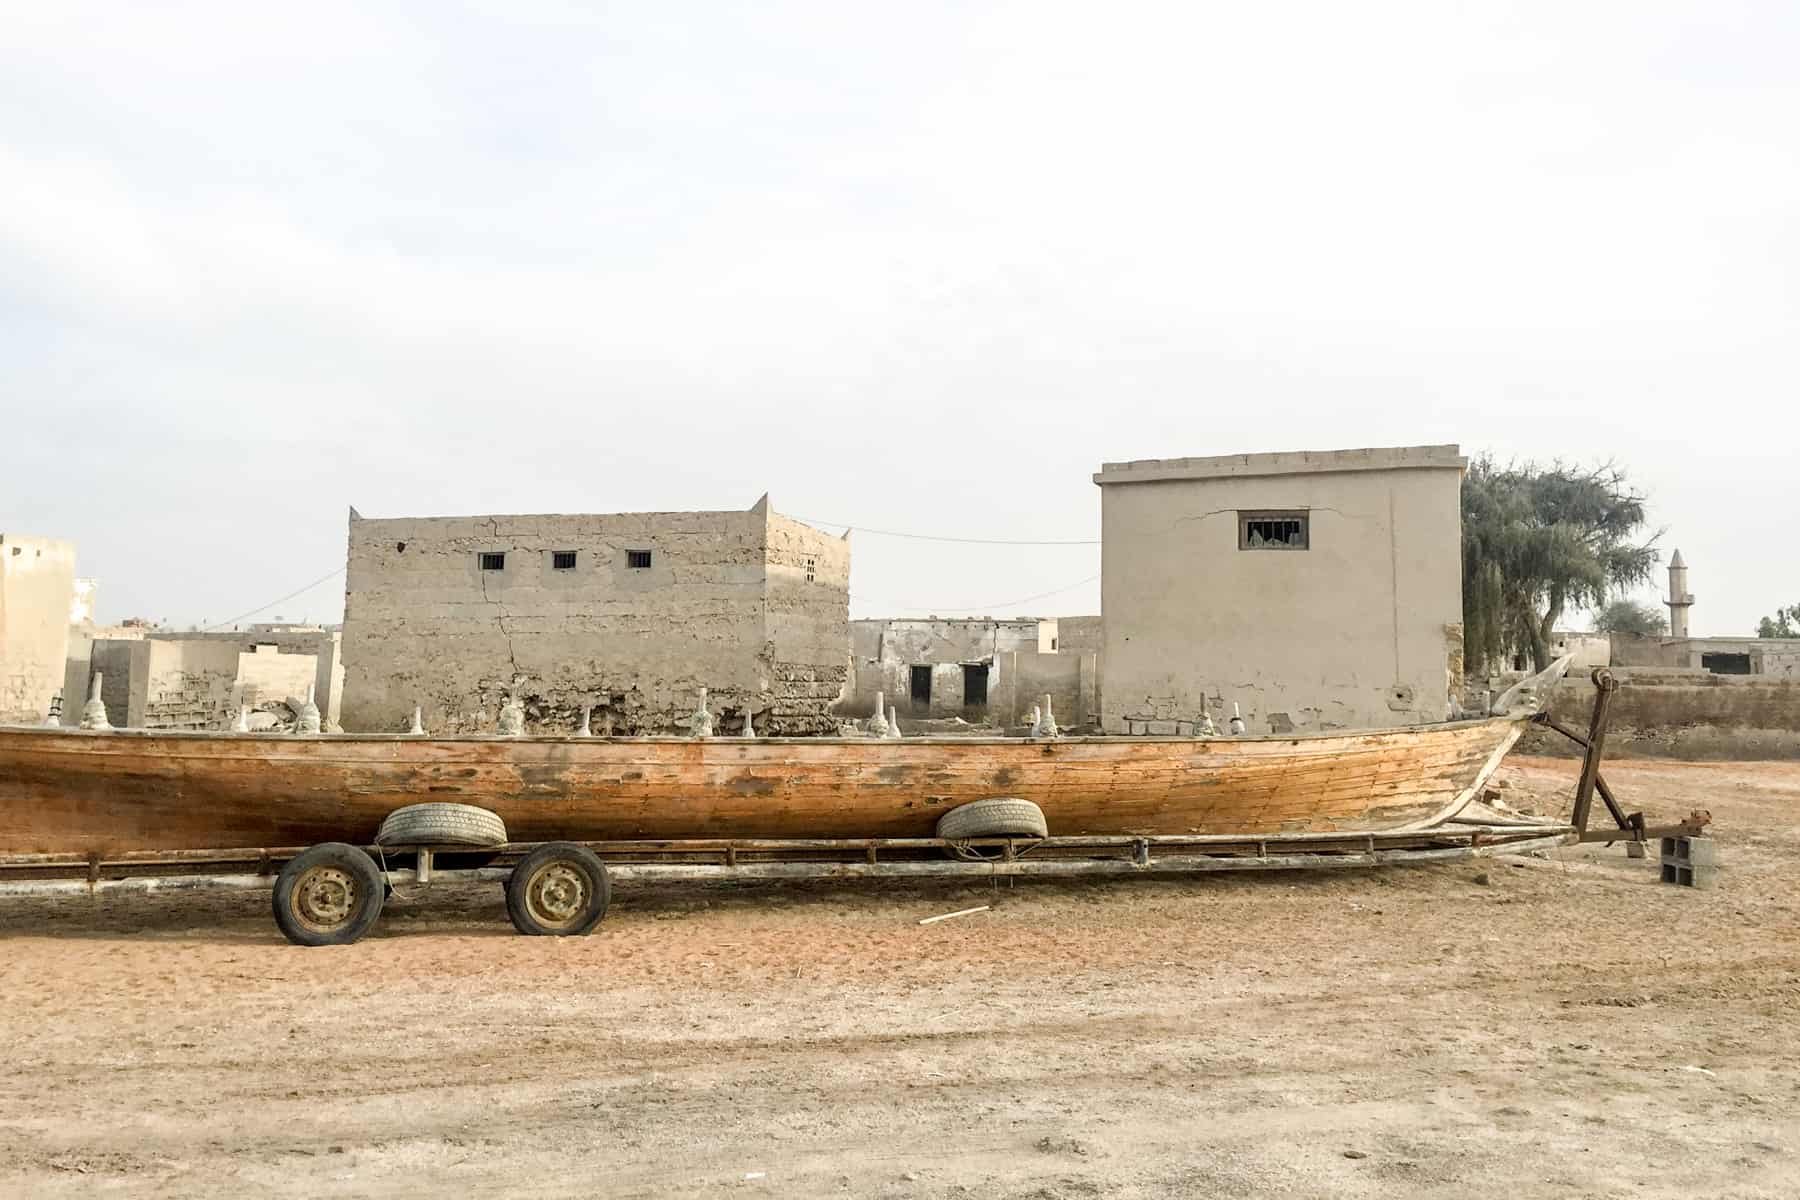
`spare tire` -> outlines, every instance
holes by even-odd
[[[412,805],[395,810],[383,821],[375,839],[376,844],[382,846],[430,846],[443,845],[498,846],[506,843],[507,837],[503,821],[495,812],[475,806],[455,803],[431,802]]]
[[[935,836],[948,840],[1003,836],[1023,836],[1043,838],[1048,836],[1047,822],[1040,808],[1035,803],[1019,798],[1002,797],[981,800],[956,807],[938,819]]]

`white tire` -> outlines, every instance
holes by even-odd
[[[507,837],[503,821],[495,812],[475,806],[455,803],[432,802],[412,805],[395,810],[383,822],[374,842],[381,846],[410,846],[459,845],[486,847],[506,844]]]

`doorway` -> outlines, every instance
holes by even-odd
[[[989,666],[985,664],[964,664],[962,668],[963,674],[963,702],[965,708],[985,710],[988,700]]]
[[[928,665],[913,665],[910,669],[910,696],[912,707],[915,711],[928,711],[930,706],[932,668]]]

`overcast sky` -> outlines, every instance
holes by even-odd
[[[780,512],[874,529],[1011,540],[1095,539],[1102,460],[1439,442],[1510,456],[1619,461],[1650,494],[1653,519],[1690,563],[1696,633],[1748,632],[1775,605],[1799,602],[1800,6],[1790,3],[1298,4],[816,3],[138,5],[4,0],[0,29],[0,530],[73,539],[106,619],[227,620],[342,567],[347,505],[369,516],[748,507],[766,489]],[[855,534],[854,614],[1098,612],[1098,546],[967,546]],[[338,619],[341,574],[253,618]]]

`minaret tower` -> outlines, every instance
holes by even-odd
[[[1694,597],[1687,589],[1687,568],[1680,551],[1676,548],[1668,566],[1669,594],[1665,603],[1670,611],[1670,634],[1672,638],[1683,639],[1689,637],[1689,609],[1694,602]]]

